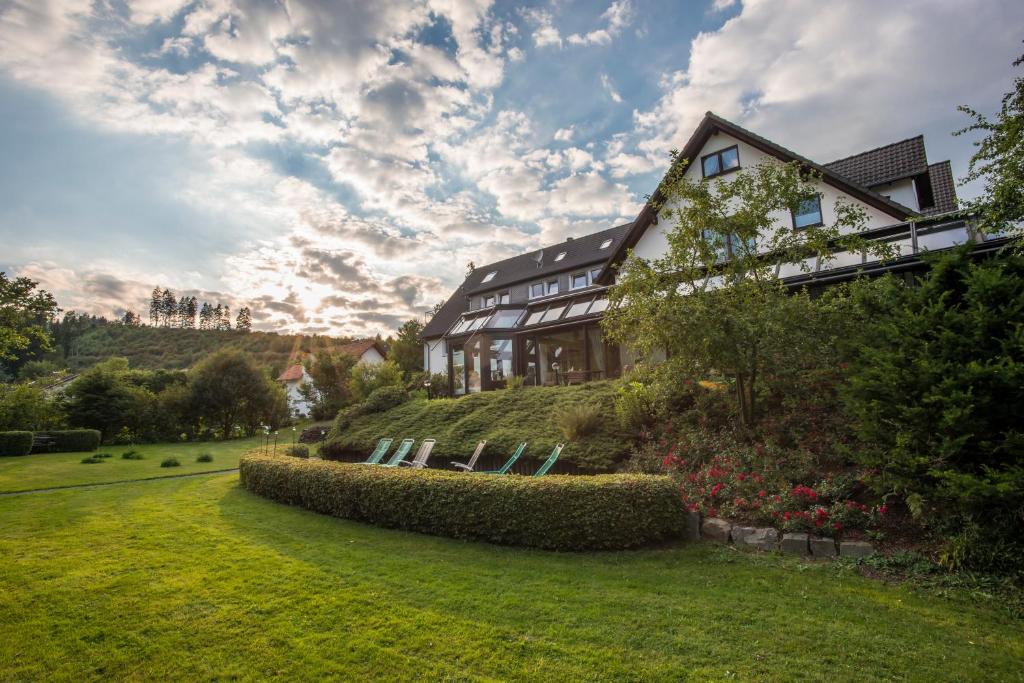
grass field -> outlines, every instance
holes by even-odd
[[[811,680],[1021,680],[1024,676],[1024,624],[986,606],[925,595],[861,578],[850,570],[740,554],[717,546],[702,545],[615,554],[558,554],[473,544],[373,528],[274,504],[240,490],[235,473],[0,498],[0,680],[322,680]]]
[[[139,445],[131,446],[105,446],[92,453],[59,453],[0,458],[0,493],[34,490],[57,487],[163,477],[236,468],[241,454],[257,446],[259,438],[217,442]],[[97,464],[82,464],[81,459],[97,453],[108,453],[112,456]],[[135,450],[143,455],[143,460],[123,460],[120,455],[129,450]],[[178,459],[180,467],[161,468],[160,462],[172,456]],[[195,459],[204,452],[213,456],[212,462],[200,463]]]

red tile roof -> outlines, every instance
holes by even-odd
[[[302,380],[304,371],[302,364],[295,364],[290,366],[278,376],[277,380],[284,382]]]
[[[376,340],[370,339],[365,340],[360,340],[344,345],[337,349],[338,352],[352,355],[358,359],[365,353],[372,348],[376,347],[381,356],[387,356]]]

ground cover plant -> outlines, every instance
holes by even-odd
[[[233,468],[237,466],[241,454],[258,446],[260,439],[238,439],[238,440],[196,443],[146,444],[132,446],[132,458],[116,457],[105,460],[102,467],[85,467],[80,464],[83,457],[90,457],[93,453],[34,454],[18,458],[0,458],[0,493],[161,477]],[[177,457],[182,465],[171,470],[160,468],[159,463],[167,457]],[[214,462],[196,462],[196,457],[206,451],[215,457]]]
[[[838,565],[809,565],[770,556],[757,557],[703,544],[621,553],[554,553],[463,542],[367,526],[273,503],[238,488],[236,475],[227,474],[0,498],[0,670],[12,680],[322,679],[629,680],[971,680],[1016,680],[1024,668],[1024,625],[984,601],[937,597],[866,579]]]
[[[164,468],[179,467],[181,464],[179,460],[175,457],[169,457],[161,461],[160,467]]]
[[[421,439],[432,438],[437,440],[432,457],[438,460],[468,458],[479,440],[488,440],[486,453],[495,453],[507,457],[522,440],[529,442],[529,454],[544,458],[555,444],[566,440],[558,419],[561,412],[575,406],[590,406],[605,418],[565,449],[561,459],[592,471],[610,471],[628,452],[633,435],[614,418],[614,405],[617,383],[611,380],[567,387],[536,387],[486,392],[454,399],[413,399],[381,412],[372,412],[351,417],[346,410],[342,411],[320,453],[329,457],[347,453],[365,455],[371,452],[379,439],[384,437]]]

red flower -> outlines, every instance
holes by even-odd
[[[887,513],[888,509],[886,505],[881,505],[878,509],[879,514],[884,516]]]
[[[762,489],[758,491],[758,497],[763,498],[766,496],[766,491]]]
[[[838,521],[834,524],[834,528],[837,530],[841,530],[841,525]]]

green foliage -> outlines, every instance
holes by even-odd
[[[409,396],[402,387],[396,386],[382,386],[371,393],[361,405],[362,414],[369,414],[383,412],[391,409],[409,400]]]
[[[213,456],[208,453],[204,453],[197,456],[196,462],[201,463],[208,463],[213,461]]]
[[[441,372],[431,374],[429,377],[431,383],[430,392],[430,396],[434,398],[447,398],[451,396],[447,373]]]
[[[47,327],[58,311],[58,307],[54,296],[45,290],[36,290],[38,283],[28,278],[20,277],[12,280],[0,271],[0,364],[13,375],[21,365],[35,354],[52,350],[52,342]]]
[[[18,380],[24,382],[48,378],[49,377],[64,370],[63,364],[47,359],[40,360],[31,360],[24,363],[20,368],[18,372]]]
[[[555,444],[563,441],[564,437],[555,418],[556,411],[572,405],[591,404],[599,406],[604,417],[597,431],[567,446],[560,459],[593,471],[608,471],[628,452],[632,435],[620,428],[613,416],[616,381],[603,381],[565,387],[532,387],[517,391],[492,391],[453,399],[413,400],[381,413],[350,416],[343,410],[320,452],[326,457],[337,457],[343,454],[369,454],[380,438],[433,438],[437,440],[433,453],[437,459],[463,459],[472,453],[478,441],[487,439],[486,453],[509,456],[520,442],[528,441],[528,457],[546,457]]]
[[[605,550],[638,547],[677,538],[682,531],[683,509],[675,486],[669,478],[641,475],[556,476],[542,478],[469,474],[430,470],[413,471],[310,460],[303,461],[248,454],[240,461],[240,481],[246,489],[277,501],[340,517],[382,526],[471,540],[556,550]]]
[[[105,459],[97,455],[83,457],[80,462],[83,464],[96,464],[103,463]]]
[[[305,368],[312,382],[301,387],[305,397],[313,402],[312,417],[317,420],[330,419],[343,407],[352,401],[349,386],[352,369],[358,361],[353,355],[344,353],[333,354],[329,353],[321,353],[306,362]]]
[[[976,143],[978,149],[971,159],[968,173],[963,182],[983,180],[985,189],[980,196],[968,202],[965,208],[980,217],[982,229],[992,232],[1020,229],[1015,225],[1024,219],[1024,194],[1021,190],[1024,185],[1024,77],[1017,76],[1012,91],[1005,94],[995,120],[991,120],[970,107],[960,105],[959,110],[973,119],[973,123],[954,134],[959,135],[979,132],[984,134],[982,140]],[[1024,65],[1024,56],[1014,61],[1014,66]]]
[[[509,390],[517,390],[523,388],[525,385],[525,377],[520,375],[511,375],[506,380],[505,388]],[[445,382],[445,386],[447,387],[447,375],[442,375]]]
[[[401,369],[393,360],[386,360],[379,363],[368,363],[362,360],[352,368],[349,389],[353,399],[359,402],[365,401],[374,391],[383,387],[403,387],[404,383]]]
[[[388,358],[395,362],[406,378],[423,369],[423,347],[419,337],[424,325],[416,319],[411,319],[402,324],[395,339],[391,344],[388,351]]]
[[[14,385],[0,384],[0,430],[24,430],[39,431],[63,426],[65,417],[60,405],[55,401],[47,397],[41,389],[30,385]]]
[[[160,468],[166,468],[177,467],[181,464],[179,460],[175,457],[169,457],[160,462]]]
[[[299,458],[308,459],[310,455],[308,446],[299,444],[291,446],[286,449],[286,455]]]
[[[566,440],[570,442],[577,441],[592,434],[597,431],[604,416],[601,405],[587,404],[568,406],[560,410],[556,416],[556,421]]]
[[[931,270],[916,286],[902,290],[890,313],[864,329],[860,351],[853,364],[846,401],[865,446],[856,453],[860,463],[879,471],[875,484],[881,493],[897,493],[924,516],[924,520],[956,532],[976,524],[1002,536],[1017,548],[1006,552],[1024,560],[1024,548],[1018,532],[1024,522],[1024,429],[1020,414],[1024,401],[1024,257],[1006,254],[975,263],[966,247],[934,259]],[[955,555],[958,566],[972,566],[969,550],[982,544],[965,544]]]
[[[145,457],[139,452],[135,450],[130,450],[122,453],[121,458],[125,460],[141,460]]]
[[[72,430],[51,430],[44,433],[53,440],[48,452],[54,453],[95,451],[101,443],[101,433],[94,429],[74,429]]]
[[[262,423],[274,428],[288,421],[287,399],[282,388],[260,369],[251,357],[239,351],[226,349],[217,352],[202,361],[189,375],[189,390],[192,404],[197,413],[218,428],[223,438],[234,436],[235,426],[244,427],[246,434],[254,435]]]
[[[0,434],[0,456],[18,456],[27,455],[31,452],[33,441],[33,434],[29,431],[2,431]]]
[[[757,400],[759,383],[787,372],[804,363],[807,355],[821,349],[821,335],[830,332],[824,310],[806,294],[789,295],[774,271],[778,262],[800,263],[809,256],[847,249],[889,253],[884,246],[868,243],[854,235],[866,225],[866,213],[855,204],[836,202],[833,224],[794,231],[788,221],[778,220],[803,202],[817,197],[816,179],[795,164],[764,162],[721,179],[691,181],[685,176],[686,164],[677,162],[674,154],[672,169],[658,190],[660,218],[666,222],[667,249],[664,256],[649,261],[630,256],[622,266],[610,294],[612,303],[601,323],[609,339],[646,355],[663,349],[688,378],[708,377],[717,371],[733,378],[739,418],[746,427],[752,427],[759,416]]]

